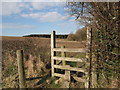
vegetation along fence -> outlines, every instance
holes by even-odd
[[[67,77],[66,75],[70,75],[70,71],[73,71],[85,73],[84,74],[82,77],[77,77],[76,75],[72,75],[73,78],[78,81],[81,82],[85,83],[84,86],[85,84],[85,88],[91,88],[91,87],[93,88],[94,87],[94,83],[96,83],[95,80],[95,73],[92,72],[92,51],[91,53],[92,47],[91,49],[92,45],[92,29],[88,27],[87,32],[87,41],[86,48],[65,48],[65,46],[61,46],[61,48],[57,48],[56,45],[55,35],[55,31],[52,32],[51,37],[51,65],[52,71],[51,69],[52,73],[51,73],[53,78],[54,76],[59,77],[66,79],[64,78]],[[65,53],[68,52],[73,52],[86,53],[86,58],[75,58],[65,57]],[[84,63],[84,67],[81,68],[77,67],[72,67],[69,65],[65,63],[69,61],[70,62],[75,62]],[[65,74],[61,74],[61,73],[56,72],[57,69],[65,70]],[[56,54],[56,52],[61,52],[61,57],[58,57]],[[91,78],[94,77],[94,80]],[[69,74],[66,74],[67,73],[69,72]],[[62,64],[59,63],[62,62]],[[67,76],[69,77],[71,76]]]

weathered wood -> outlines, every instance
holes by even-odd
[[[90,47],[90,43],[91,35],[89,27],[87,27],[87,36],[86,49],[86,58],[87,60],[85,61],[90,62],[89,57]],[[89,88],[90,87],[89,83],[90,84],[89,80],[90,80],[89,76],[90,72],[89,74],[90,70],[91,69],[88,69],[87,74],[85,75],[87,82],[85,82],[85,88]],[[86,63],[86,68],[91,68],[90,67],[90,63]]]
[[[51,64],[52,70],[51,69],[52,73],[51,72],[53,78],[54,76],[54,66],[53,68],[54,64],[54,60],[53,57],[54,57],[56,53],[52,50],[52,48],[55,48],[56,46],[55,33],[55,31],[53,31],[51,35]]]
[[[62,50],[61,55],[62,57],[66,57],[66,53],[63,51]],[[62,59],[62,65],[65,65],[66,63],[64,59]],[[62,46],[60,47],[64,49],[65,47],[66,46]]]
[[[70,82],[71,80],[70,75],[70,71],[69,70],[65,70],[65,80]]]
[[[17,53],[17,58],[18,66],[19,80],[19,84],[20,88],[26,88],[25,75],[24,63],[23,50],[17,50],[16,55]]]
[[[70,76],[70,71],[69,70],[65,70],[65,74],[64,81],[65,79],[64,84],[65,89],[66,88],[69,88],[70,86],[71,77]]]
[[[89,88],[93,88],[92,84],[93,86],[92,77],[93,79],[92,74],[93,70],[92,72],[93,66],[92,53],[92,28],[90,28],[90,42],[89,40],[90,44],[90,48],[89,46],[90,53],[89,51],[90,56],[89,54],[90,64],[90,70],[89,74],[90,72],[89,77]]]
[[[65,65],[65,62],[63,58],[62,59],[60,62],[60,60],[57,60],[56,63],[57,65],[61,64],[61,62],[62,61],[62,65]],[[61,57],[66,57],[65,52],[61,51]],[[65,46],[61,46],[62,49],[66,47]]]
[[[58,65],[62,65],[62,61],[58,60],[55,60],[57,66]]]
[[[85,88],[89,88],[89,72],[86,72],[86,76],[85,74],[86,80],[88,82],[85,82]]]
[[[85,82],[83,83],[87,82],[87,80],[80,77],[75,76],[77,75],[72,75],[72,76],[76,81],[81,82]]]
[[[85,53],[86,52],[85,48],[52,48],[52,51],[63,52],[78,52]]]
[[[85,88],[91,88],[93,85],[92,80],[93,76],[94,78],[95,76],[92,71],[92,30],[89,26],[87,29],[87,37],[86,50],[84,49],[86,48],[66,48],[62,47],[60,48],[56,48],[55,43],[56,43],[55,38],[55,30],[51,35],[51,61],[52,73],[52,77],[54,76],[63,77],[65,77],[61,74],[54,73],[54,68],[62,69],[72,71],[84,72],[85,74],[86,80],[84,79],[79,78],[75,77],[74,78],[79,80],[80,82],[80,80],[84,82],[85,82]],[[84,53],[86,52],[86,60],[77,58],[73,58],[65,57],[65,52],[77,52]],[[86,64],[85,68],[88,70],[86,72],[86,70],[82,68],[79,68],[67,66],[65,65],[65,61],[80,62],[86,62]],[[61,65],[54,65],[54,60],[57,61],[61,62],[62,60],[63,64]],[[56,57],[55,52],[61,52],[61,57]]]
[[[88,75],[86,75],[86,77],[88,81],[88,82],[85,83],[85,88],[92,88],[92,28],[88,27],[87,28],[87,40],[86,47],[87,45],[86,50],[86,56],[87,62],[88,62],[90,63],[86,64],[86,67],[89,68],[88,71]]]
[[[54,73],[54,76],[64,78],[66,76],[64,74]]]
[[[66,61],[79,62],[86,62],[84,58],[78,59],[80,58],[75,58],[63,57],[53,57],[53,59],[57,60]]]
[[[67,66],[55,65],[54,64],[54,68],[62,69],[66,70],[75,71],[84,72],[84,74],[86,70],[82,68],[78,68]]]
[[[92,86],[91,84],[92,88],[97,88],[97,71],[96,73],[97,63],[96,58],[92,58],[92,74],[91,72],[92,76],[91,75],[92,79]]]

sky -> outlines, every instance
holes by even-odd
[[[2,31],[2,36],[22,36],[32,34],[50,34],[54,29],[57,33],[58,34],[66,34],[73,33],[78,29],[83,27],[83,26],[78,24],[75,20],[75,17],[69,15],[67,7],[65,2],[1,2],[0,5],[0,9],[2,6],[2,10],[0,12],[3,12],[1,13],[0,14],[1,18],[0,19],[0,28]]]

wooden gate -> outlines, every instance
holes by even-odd
[[[52,70],[51,68],[52,73],[51,73],[53,78],[54,76],[59,77],[60,77],[64,78],[65,76],[65,74],[56,73],[55,70],[56,69],[58,69],[70,71],[75,71],[84,73],[84,76],[82,77],[73,76],[73,78],[80,81],[85,83],[85,88],[90,88],[91,80],[91,73],[92,71],[91,66],[92,66],[91,64],[92,60],[91,45],[92,45],[91,42],[92,44],[91,35],[91,29],[88,28],[87,31],[87,47],[85,48],[68,48],[62,47],[60,48],[56,48],[55,32],[55,31],[52,32],[51,37],[51,66]],[[65,57],[65,52],[73,52],[86,53],[86,58],[75,58]],[[66,65],[66,61],[72,62],[76,62],[85,63],[85,64],[84,68],[71,67],[68,65]],[[56,52],[61,52],[61,57],[56,56]],[[62,61],[62,65],[59,65],[59,63],[55,63],[59,61]]]

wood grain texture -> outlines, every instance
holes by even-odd
[[[53,56],[53,59],[58,60],[65,61],[78,62],[86,62],[85,58],[80,58],[82,59],[77,58],[73,58],[65,57],[59,57],[55,56],[54,58]]]
[[[86,51],[86,49],[84,48],[52,48],[52,51],[63,52],[78,52],[85,53]]]
[[[54,64],[54,68],[62,69],[67,70],[74,71],[85,72],[86,70],[82,68],[78,68],[67,66],[55,65]]]

